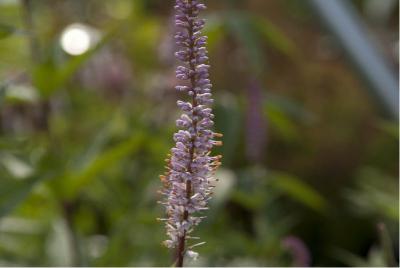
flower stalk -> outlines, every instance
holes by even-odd
[[[176,87],[178,91],[187,93],[189,101],[178,100],[177,104],[183,113],[175,123],[180,130],[174,134],[175,145],[168,156],[165,175],[160,176],[163,186],[161,193],[165,196],[165,201],[161,203],[165,206],[167,217],[159,220],[164,221],[169,239],[164,242],[167,247],[175,249],[175,263],[176,267],[182,267],[185,256],[195,258],[199,255],[191,249],[205,243],[199,243],[190,246],[188,241],[197,238],[191,236],[194,226],[198,225],[204,217],[202,213],[208,209],[207,204],[211,197],[215,172],[220,163],[221,156],[210,156],[211,150],[214,146],[222,145],[222,142],[214,140],[223,136],[210,130],[214,126],[212,110],[210,106],[213,102],[211,91],[212,85],[209,78],[208,52],[206,48],[207,37],[202,35],[201,31],[205,24],[205,20],[198,18],[199,13],[207,7],[199,0],[176,0],[175,8],[176,12],[175,23],[179,30],[175,36],[176,42],[180,49],[174,54],[184,64],[176,68],[176,77],[184,82]]]

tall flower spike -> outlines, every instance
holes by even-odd
[[[178,29],[175,36],[176,42],[180,49],[174,54],[184,64],[176,68],[176,77],[184,82],[176,87],[178,91],[187,93],[190,101],[178,101],[177,105],[183,112],[176,124],[180,129],[174,136],[175,145],[167,159],[167,170],[164,175],[160,176],[164,186],[162,192],[165,197],[163,204],[166,209],[167,218],[163,219],[169,239],[164,242],[167,247],[176,249],[176,260],[175,265],[179,267],[183,265],[184,256],[195,258],[199,255],[191,249],[204,243],[198,243],[188,246],[188,240],[197,238],[191,236],[194,226],[198,225],[203,218],[202,213],[207,209],[207,204],[211,197],[215,170],[220,164],[221,156],[211,156],[210,153],[213,146],[222,145],[220,141],[214,139],[223,136],[210,130],[214,126],[212,110],[209,106],[213,103],[211,92],[211,84],[209,78],[208,52],[206,48],[207,37],[200,34],[206,21],[198,18],[199,13],[207,7],[199,0],[176,0],[175,11],[176,9],[175,23]]]

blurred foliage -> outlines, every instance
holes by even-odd
[[[171,253],[160,244],[165,238],[164,227],[155,220],[163,214],[157,191],[161,186],[157,178],[163,170],[164,158],[172,144],[174,121],[177,116],[174,70],[172,8],[165,0],[23,0],[0,0],[0,266],[167,266],[172,264]],[[398,263],[399,232],[398,171],[398,124],[383,117],[356,74],[349,67],[340,48],[319,26],[305,2],[300,0],[271,1],[255,0],[229,1],[210,1],[206,17],[215,96],[216,129],[224,134],[224,146],[215,150],[224,156],[223,166],[217,173],[219,179],[207,218],[195,232],[207,243],[199,249],[200,258],[188,265],[202,266],[292,266],[310,257],[313,266],[384,266]],[[92,26],[101,34],[95,45],[79,56],[69,56],[60,45],[60,37],[67,26],[77,22]],[[388,18],[385,25],[372,26],[391,56],[389,37],[398,34],[397,27]],[[256,81],[261,97],[253,110],[260,116],[250,115],[252,81]],[[245,152],[261,149],[261,157],[249,158]],[[262,127],[267,129],[267,142],[256,135]],[[363,13],[364,5],[357,1],[359,10]]]

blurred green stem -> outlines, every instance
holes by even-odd
[[[37,37],[36,32],[33,16],[33,11],[32,0],[21,0],[23,21],[24,21],[26,30],[28,34],[28,40],[30,49],[31,61],[31,70],[33,70],[35,66],[40,63],[41,59],[41,52],[39,44]],[[37,124],[39,128],[48,131],[48,120],[50,112],[50,104],[48,100],[44,100],[39,103],[38,109],[40,110],[38,121]]]
[[[77,267],[82,265],[80,250],[80,247],[77,235],[73,218],[74,216],[75,207],[74,203],[68,202],[64,202],[62,206],[63,210],[63,215],[67,224],[70,249],[72,254],[71,266],[73,266]]]
[[[398,267],[395,258],[393,251],[392,243],[389,232],[388,231],[385,224],[381,222],[381,223],[378,224],[378,231],[380,239],[381,246],[383,250],[386,263],[389,267]]]
[[[40,59],[40,51],[37,39],[36,37],[34,23],[32,13],[33,15],[32,6],[32,1],[30,0],[23,0],[21,1],[22,5],[22,10],[23,18],[28,36],[29,40],[30,52],[33,64],[34,63],[38,63]]]

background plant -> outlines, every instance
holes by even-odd
[[[165,236],[162,226],[155,220],[163,211],[156,204],[159,182],[155,179],[162,171],[163,157],[171,147],[174,120],[177,116],[174,71],[172,32],[171,10],[164,0],[106,1],[37,0],[33,1],[0,1],[0,122],[0,261],[2,265],[56,265],[125,266],[164,265],[171,262],[170,254],[159,242]],[[382,115],[372,98],[367,95],[362,82],[345,60],[344,54],[302,1],[253,1],[221,1],[211,3],[206,13],[215,95],[216,129],[224,134],[224,146],[215,153],[224,155],[224,167],[218,175],[220,181],[207,219],[198,230],[198,235],[207,241],[196,265],[292,265],[294,254],[283,244],[287,237],[297,237],[309,252],[312,265],[388,264],[387,247],[376,227],[378,223],[384,222],[393,246],[398,250],[398,125]],[[398,64],[393,45],[398,38],[396,7],[384,17],[371,16],[368,1],[354,1],[382,45],[396,69]],[[69,56],[60,48],[59,39],[64,27],[77,22],[89,25],[101,33],[96,44],[82,56]],[[245,130],[249,126],[266,131],[265,140],[259,139]]]

